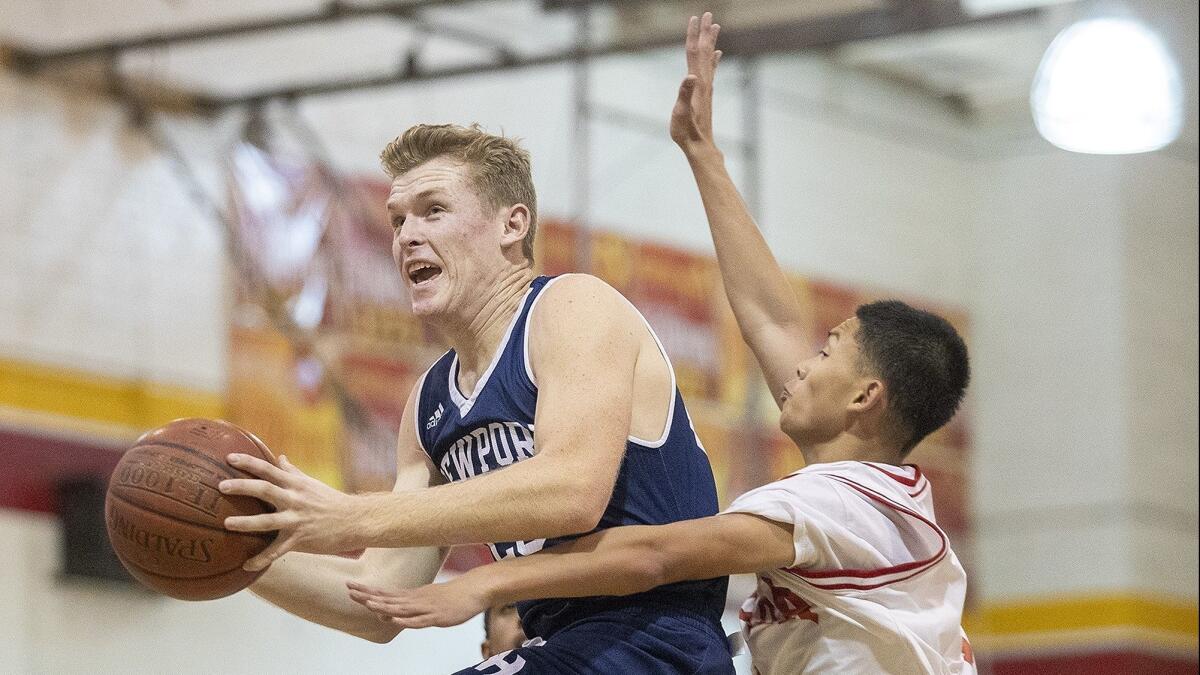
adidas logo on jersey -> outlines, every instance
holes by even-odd
[[[427,421],[425,428],[428,430],[434,428],[440,423],[444,410],[443,404],[439,403],[437,408]]]

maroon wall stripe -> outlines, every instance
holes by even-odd
[[[0,507],[43,512],[55,512],[54,490],[57,480],[90,476],[108,478],[120,458],[122,447],[97,440],[69,439],[0,427]]]

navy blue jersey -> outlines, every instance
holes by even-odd
[[[539,277],[533,281],[490,366],[479,379],[473,396],[464,395],[457,386],[458,358],[451,349],[428,370],[419,384],[416,422],[419,441],[437,469],[449,481],[466,480],[534,456],[534,420],[538,391],[528,356],[527,323],[539,296],[556,278]],[[595,531],[621,525],[654,525],[715,515],[718,506],[714,480],[707,457],[696,436],[680,394],[676,388],[664,433],[656,440],[629,438],[610,501]],[[623,598],[546,599],[519,603],[518,608],[527,635],[546,638],[572,621],[618,607],[643,607],[692,614],[718,623],[724,606],[727,578],[675,583]],[[527,555],[589,533],[544,540],[490,543],[495,560]]]

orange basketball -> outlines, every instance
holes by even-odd
[[[176,420],[141,436],[119,461],[110,480],[106,498],[105,514],[109,538],[121,562],[136,579],[160,593],[183,600],[207,600],[227,596],[249,586],[261,573],[242,570],[242,563],[262,551],[275,535],[226,531],[222,525],[227,516],[260,514],[270,510],[269,505],[252,497],[223,495],[217,488],[219,481],[229,478],[254,478],[226,463],[226,455],[237,452],[276,462],[270,450],[252,434],[222,420],[193,418]]]

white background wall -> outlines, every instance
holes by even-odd
[[[936,103],[856,78],[817,57],[787,57],[763,63],[762,225],[782,262],[804,274],[884,288],[966,307],[972,319],[975,537],[976,591],[983,602],[1085,592],[1150,592],[1196,601],[1197,168],[1194,144],[1143,157],[1088,157],[1064,154],[1037,140],[1026,123],[996,132],[951,119]],[[219,229],[186,200],[165,159],[126,125],[118,108],[4,74],[0,83],[0,355],[220,391],[224,382],[226,268]],[[180,672],[443,672],[472,660],[480,627],[405,635],[383,648],[305,625],[249,597],[195,605],[57,584],[52,578],[53,525],[38,516],[2,514],[0,548],[12,563],[0,587],[0,672],[130,672],[178,668]],[[543,214],[573,216],[570,71],[545,68],[486,78],[471,78],[308,101],[300,109],[340,168],[375,172],[378,149],[407,126],[420,121],[478,122],[523,138],[532,152]],[[594,71],[593,100],[664,121],[658,135],[602,121],[593,122],[590,223],[699,250],[710,250],[702,213],[686,165],[664,132],[681,68],[675,53],[605,60]],[[234,125],[184,122],[171,127],[212,191],[220,187],[213,158]],[[728,62],[720,83],[718,133],[739,139],[735,62]],[[735,150],[726,151],[736,175],[744,170]],[[221,656],[204,656],[204,644],[221,645]]]

